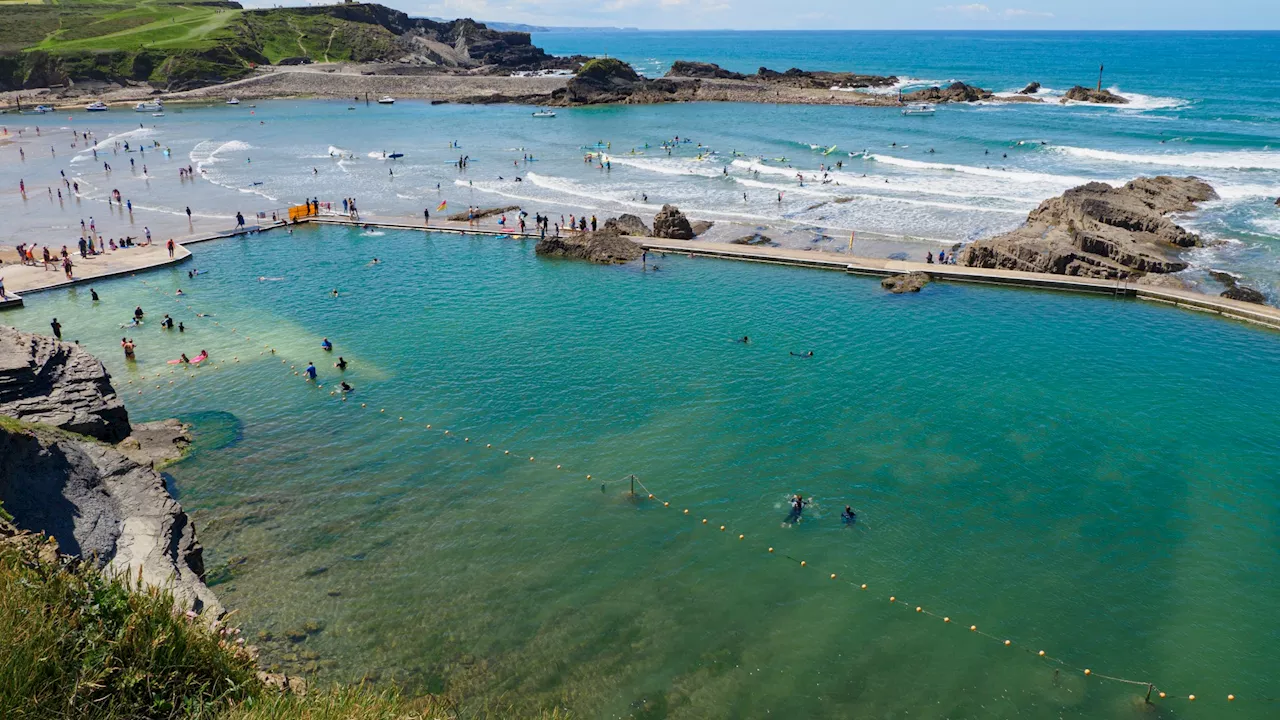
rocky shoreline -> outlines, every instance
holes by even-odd
[[[180,458],[190,440],[183,425],[175,421],[132,425],[102,363],[77,345],[0,326],[0,501],[22,531],[44,532],[55,539],[63,552],[93,562],[106,571],[171,591],[180,606],[216,619],[223,614],[223,606],[205,584],[202,550],[193,523],[171,494],[157,468]]]

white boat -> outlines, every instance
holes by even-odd
[[[225,104],[230,105],[240,105],[238,98],[233,97],[227,100]]]
[[[389,96],[384,96],[377,101],[378,104],[383,104],[390,105],[395,103],[396,101],[395,99]]]
[[[936,110],[933,106],[925,105],[921,105],[917,107],[909,107],[902,110],[902,115],[931,115],[935,114]]]
[[[134,106],[135,112],[159,112],[163,110],[163,102],[158,100],[153,102],[140,102]]]
[[[556,117],[556,113],[550,110],[540,110],[532,113],[532,117],[539,118],[552,118]]]
[[[152,113],[152,117],[165,117],[165,113],[161,112],[155,112],[157,113]]]
[[[99,101],[96,101],[86,106],[86,111],[93,112],[97,112],[106,111],[110,108],[103,102]]]

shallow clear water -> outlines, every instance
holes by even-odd
[[[180,416],[197,421],[197,452],[171,470],[178,495],[199,526],[216,591],[263,646],[266,661],[344,681],[368,675],[422,690],[466,694],[470,707],[567,706],[584,717],[842,717],[1129,718],[1145,688],[1085,679],[1076,669],[1156,683],[1172,696],[1156,717],[1222,718],[1232,692],[1231,718],[1273,718],[1279,657],[1276,535],[1280,335],[1194,313],[1118,299],[935,284],[916,296],[887,296],[874,280],[837,273],[675,257],[654,258],[658,271],[536,259],[529,244],[487,238],[327,227],[198,245],[196,263],[94,285],[103,300],[93,307],[84,289],[37,294],[4,321],[41,332],[51,316],[107,363],[136,420]],[[117,327],[138,303],[148,312],[136,365],[122,362]],[[329,394],[339,379],[321,337],[351,363],[344,376],[357,390],[345,404]],[[166,360],[208,348],[216,365],[170,375]],[[796,491],[816,500],[800,525],[786,526],[785,498]],[[628,500],[623,477],[632,474],[670,506]],[[320,368],[321,389],[292,374],[311,360]],[[158,330],[164,312],[186,323],[185,334]],[[1071,664],[1063,671],[1026,651],[1041,649]],[[312,635],[296,644],[280,637],[311,622]],[[856,527],[839,523],[844,503],[860,511]],[[966,631],[971,623],[1014,646]],[[913,613],[916,604],[954,621]]]

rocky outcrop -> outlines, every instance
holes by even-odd
[[[1072,101],[1101,104],[1127,104],[1129,100],[1104,89],[1092,89],[1077,85],[1068,90],[1060,102],[1065,103]]]
[[[726,70],[713,63],[677,60],[664,76],[669,77],[677,77],[711,79],[727,79],[742,80],[748,77],[740,73]]]
[[[102,363],[77,345],[0,326],[0,485],[0,501],[20,528],[53,536],[63,550],[150,585],[168,587],[182,606],[220,616],[222,608],[203,582],[202,550],[196,539],[194,525],[168,491],[155,465],[180,458],[190,440],[183,425],[175,420],[130,427],[128,415],[110,383],[110,378]]]
[[[690,240],[694,238],[695,234],[689,220],[676,206],[665,204],[653,220],[653,236],[660,238]]]
[[[881,280],[881,287],[893,294],[901,294],[909,292],[918,292],[932,280],[929,275],[923,272],[910,272],[910,273],[886,277]]]
[[[75,344],[56,341],[48,337],[20,332],[0,325],[0,414],[30,422],[39,423],[90,436],[111,443],[119,442],[131,433],[127,412],[110,383],[110,377],[102,363]]]
[[[566,85],[552,93],[548,104],[563,106],[618,103],[627,104],[645,104],[692,100],[696,98],[700,80],[677,80],[666,78],[651,80],[641,77],[629,64],[613,58],[595,58],[585,63]]]
[[[603,229],[598,231],[581,233],[565,236],[548,236],[539,240],[535,249],[536,254],[551,257],[565,257],[581,259],[603,264],[620,264],[639,258],[644,253],[640,245],[624,237],[614,229]]]
[[[166,420],[132,425],[132,434],[117,445],[117,449],[131,459],[140,464],[148,465],[157,469],[181,460],[186,455],[191,443],[190,427],[175,418]]]
[[[1028,95],[1036,94],[1041,88],[1041,84],[1037,82],[1031,82],[1021,90],[1017,94]]]
[[[610,218],[606,220],[603,226],[604,230],[614,230],[623,235],[638,237],[647,237],[651,235],[650,230],[639,217],[631,214],[624,214],[614,218]]]
[[[938,103],[973,102],[994,98],[994,92],[960,82],[955,82],[945,88],[935,86],[903,94],[901,99],[906,103]]]
[[[1266,295],[1254,288],[1239,284],[1239,278],[1231,273],[1211,270],[1209,276],[1227,288],[1219,296],[1229,299],[1260,304],[1266,304]]]
[[[166,489],[163,477],[150,466],[133,461],[121,453],[89,438],[11,422],[0,424],[0,500],[20,529],[45,533],[56,539],[62,551],[96,563],[105,569],[151,585],[170,589],[179,605],[217,617],[223,612],[218,600],[202,581],[203,567],[202,549],[196,539],[194,524]]]
[[[776,243],[770,237],[758,232],[747,235],[731,240],[731,244],[754,246],[772,246]]]
[[[745,79],[790,87],[814,89],[829,89],[833,88],[854,89],[873,87],[888,87],[898,82],[898,78],[894,76],[863,75],[845,72],[807,71],[796,68],[789,69],[784,72],[777,72],[761,66],[756,74]]]
[[[1139,178],[1118,189],[1099,181],[1082,185],[1046,201],[1029,214],[1026,224],[1018,229],[993,238],[976,241],[961,252],[958,260],[963,265],[1114,279],[1136,278],[1148,273],[1173,273],[1186,269],[1187,264],[1178,257],[1177,250],[1201,245],[1201,239],[1166,218],[1169,213],[1191,211],[1197,203],[1218,197],[1211,186],[1193,177],[1179,178],[1161,176],[1150,178]]]

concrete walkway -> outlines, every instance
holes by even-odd
[[[1181,289],[1148,286],[1132,282],[1005,270],[858,257],[840,253],[710,242],[631,237],[648,252],[667,252],[734,260],[826,269],[882,277],[918,271],[928,273],[934,281],[969,282],[1130,297],[1211,313],[1280,330],[1280,308],[1236,301]],[[276,223],[181,238],[174,258],[170,259],[163,244],[123,251],[78,262],[74,280],[67,281],[61,273],[34,267],[4,266],[6,290],[28,292],[51,289],[185,261],[192,254],[181,246],[281,227],[286,223]],[[364,216],[357,220],[334,214],[305,219],[302,223],[328,224],[481,235],[503,235],[524,239],[537,239],[538,232],[521,232],[499,226],[495,217],[472,223],[434,219],[429,225],[408,219]]]
[[[0,309],[22,306],[21,298],[15,291],[25,294],[70,286],[185,262],[193,254],[183,246],[279,227],[282,223],[270,224],[194,235],[174,239],[176,246],[173,258],[169,257],[165,241],[156,240],[150,245],[112,251],[80,259],[78,251],[72,252],[73,278],[68,281],[60,265],[47,270],[39,265],[33,266],[14,264],[0,265],[0,275],[4,278],[7,295],[18,298],[16,303],[6,302],[0,304]],[[9,253],[15,261],[17,253]]]

